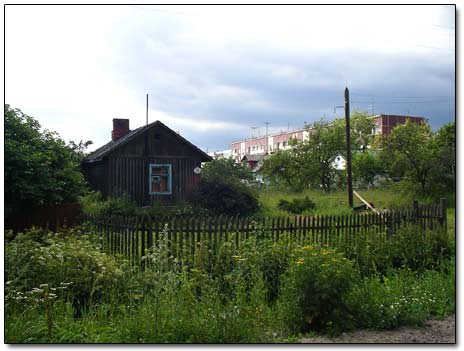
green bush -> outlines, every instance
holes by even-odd
[[[452,259],[442,263],[439,270],[431,270],[418,274],[408,269],[392,270],[385,276],[375,275],[366,278],[360,282],[355,284],[347,297],[347,302],[354,316],[356,325],[361,328],[384,329],[389,329],[404,325],[419,324],[427,318],[434,316],[442,317],[447,315],[455,310],[455,260]]]
[[[306,197],[302,199],[300,198],[296,198],[290,201],[288,201],[284,199],[279,200],[278,207],[281,211],[282,210],[289,212],[293,214],[301,214],[304,212],[309,212],[315,209],[316,207],[315,203],[308,197]]]
[[[217,215],[250,215],[254,213],[259,209],[259,205],[257,197],[253,190],[248,187],[244,184],[237,184],[218,181],[207,181],[202,179],[194,196],[195,200],[194,201],[202,207]]]
[[[102,253],[91,242],[89,237],[76,231],[65,236],[34,228],[26,232],[18,234],[15,239],[8,243],[5,248],[5,274],[9,289],[23,293],[27,292],[46,284],[51,288],[60,290],[63,286],[67,287],[64,293],[72,298],[74,307],[78,315],[86,308],[97,302],[109,299],[111,288],[119,283],[123,277],[123,267],[113,256]]]
[[[349,324],[349,318],[344,301],[344,297],[350,289],[352,284],[357,278],[352,262],[333,250],[328,249],[315,245],[307,245],[294,250],[288,270],[282,280],[282,291],[278,301],[284,320],[284,325],[293,333],[311,330],[336,331],[343,326],[336,323]]]
[[[96,216],[133,216],[137,214],[138,210],[137,204],[126,195],[119,197],[115,197],[104,200],[100,192],[95,192],[79,198],[83,206],[83,210],[84,214]]]
[[[440,228],[433,230],[425,230],[416,225],[408,225],[401,228],[388,239],[385,233],[372,231],[365,233],[357,233],[355,237],[351,240],[342,243],[339,249],[344,252],[345,257],[353,261],[363,277],[375,274],[386,274],[391,268],[409,268],[414,271],[433,269],[439,266],[442,261],[449,258],[452,253],[452,249],[451,244],[445,231]]]
[[[154,218],[162,216],[178,217],[187,216],[206,216],[210,213],[205,209],[201,208],[185,202],[180,202],[173,206],[168,207],[157,204],[151,206],[139,207],[129,196],[125,195],[121,197],[116,197],[104,200],[100,192],[94,192],[79,198],[83,206],[83,210],[84,214],[95,216],[119,216],[128,217],[137,216],[142,217],[144,216]]]

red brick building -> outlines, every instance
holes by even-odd
[[[394,115],[389,115],[381,114],[379,115],[373,116],[375,123],[375,128],[373,132],[376,134],[388,135],[394,127],[398,126],[397,125],[406,123],[407,119],[414,123],[420,124],[426,122],[425,118],[421,117],[408,116]]]

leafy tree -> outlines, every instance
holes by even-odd
[[[76,201],[78,196],[84,192],[86,185],[79,164],[80,155],[71,147],[66,145],[64,141],[60,139],[57,133],[46,130],[42,131],[38,121],[17,109],[12,109],[9,105],[5,105],[5,199],[6,217],[15,212],[29,209],[35,206]]]
[[[335,157],[339,154],[344,154],[346,148],[344,120],[336,120],[332,123],[322,120],[311,125],[314,131],[308,140],[296,146],[296,151],[300,158],[303,162],[304,166],[308,173],[314,175],[311,183],[316,186],[320,184],[325,191],[328,192],[334,189],[338,171],[333,167],[332,163]]]
[[[391,162],[389,169],[402,168],[409,179],[415,183],[420,184],[421,192],[425,193],[433,168],[437,166],[437,162],[440,151],[440,148],[435,140],[434,135],[429,125],[425,123],[419,124],[408,121],[404,124],[398,125],[391,132],[384,140],[384,147],[383,152],[389,154]]]
[[[302,157],[292,150],[280,150],[265,160],[260,172],[264,177],[272,183],[277,185],[281,185],[283,184],[294,190],[298,190],[304,188],[307,181],[306,177],[307,173],[300,159]]]
[[[311,130],[309,139],[304,142],[292,141],[292,150],[281,151],[266,159],[261,171],[264,176],[272,182],[288,186],[295,190],[306,188],[310,186],[317,187],[321,186],[327,192],[343,185],[346,178],[346,172],[338,170],[333,167],[334,158],[340,154],[346,155],[346,130],[344,119],[337,119],[332,122],[322,120],[307,126]],[[368,145],[373,126],[373,120],[363,113],[355,111],[351,119],[350,130],[352,150],[359,150],[361,145]]]
[[[252,214],[258,209],[259,205],[256,192],[247,184],[255,179],[253,174],[249,168],[241,164],[235,164],[233,159],[219,158],[204,164],[201,180],[199,186],[194,195],[194,199],[195,203],[215,214],[236,215],[245,215]]]
[[[201,178],[206,181],[219,181],[227,183],[235,183],[245,181],[251,182],[254,178],[253,174],[249,168],[241,164],[236,164],[232,158],[218,158],[206,163],[205,162],[202,172]]]
[[[352,139],[351,143],[352,145],[352,150],[361,149],[365,150],[368,144],[370,145],[374,137],[372,133],[374,126],[374,120],[365,113],[358,111],[354,111],[350,117],[350,135]]]
[[[363,152],[359,153],[355,153],[352,158],[352,165],[353,179],[369,186],[373,184],[374,179],[376,175],[381,175],[385,173],[385,167],[378,153],[371,152]]]
[[[432,181],[435,186],[435,191],[446,192],[455,191],[456,171],[456,155],[455,151],[456,145],[456,133],[455,122],[443,125],[438,131],[435,136],[436,147],[438,148],[438,159],[436,165],[432,171]]]

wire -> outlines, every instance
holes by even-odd
[[[350,91],[350,95],[354,95],[364,97],[383,98],[403,99],[425,99],[442,98],[451,99],[451,97],[449,96],[440,96],[436,95],[430,96],[401,96],[381,95],[376,95],[359,93]]]
[[[138,9],[142,10],[146,10],[154,12],[162,12],[164,13],[186,15],[188,14],[185,12],[175,11],[160,9],[156,8],[152,8],[144,6],[136,5],[125,5],[127,6]]]
[[[449,102],[449,100],[432,100],[428,101],[383,101],[385,102],[379,101],[374,101],[375,105],[386,104],[409,104],[428,103],[440,103]],[[355,103],[367,103],[372,104],[372,101],[356,101],[350,100],[350,102]]]

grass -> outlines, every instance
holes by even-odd
[[[259,199],[261,206],[261,214],[268,216],[284,216],[289,214],[285,211],[278,209],[278,204],[279,200],[284,199],[289,201],[295,198],[303,198],[307,196],[316,204],[316,208],[310,214],[327,215],[345,215],[353,212],[348,205],[348,200],[347,191],[338,190],[330,193],[325,193],[319,190],[307,190],[296,193],[292,193],[272,188],[261,189],[259,195]],[[366,200],[373,204],[377,209],[383,209],[401,206],[406,206],[410,205],[410,201],[399,193],[388,189],[357,189],[356,191]],[[358,206],[364,204],[354,195],[354,206]]]
[[[53,331],[52,341],[58,343],[234,343],[245,342],[272,343],[295,342],[304,334],[322,331],[309,323],[304,329],[287,329],[302,308],[290,297],[306,295],[305,306],[313,305],[315,311],[309,310],[297,324],[313,316],[321,309],[316,303],[321,300],[315,293],[318,288],[321,295],[334,294],[333,300],[344,304],[351,315],[347,315],[335,305],[334,315],[326,314],[326,332],[340,332],[355,328],[387,329],[406,324],[420,324],[425,318],[445,316],[455,310],[455,258],[450,257],[432,270],[428,266],[420,270],[390,265],[383,273],[360,274],[359,263],[376,261],[376,267],[390,259],[373,240],[363,251],[361,246],[351,246],[351,251],[356,253],[350,262],[357,271],[347,282],[346,295],[335,288],[335,280],[347,277],[340,262],[352,256],[346,251],[331,254],[326,248],[304,246],[292,251],[287,246],[255,241],[241,246],[240,252],[232,246],[224,245],[217,255],[207,250],[200,251],[188,268],[177,266],[163,249],[152,254],[155,264],[144,272],[134,271],[111,256],[103,255],[91,247],[80,232],[75,237],[54,238],[49,246],[40,244],[40,240],[14,244],[9,241],[6,248],[6,270],[12,283],[6,285],[5,295],[9,296],[5,309],[5,341],[9,343],[49,343],[47,314],[42,295],[31,295],[36,302],[25,303],[19,292],[33,289],[43,282],[55,288],[63,281],[74,281],[61,297],[59,293],[52,306]],[[346,191],[339,191],[329,194],[317,191],[308,191],[292,194],[267,189],[260,192],[263,215],[288,215],[276,207],[279,200],[307,196],[317,204],[315,213],[335,215],[352,213],[347,204]],[[358,192],[377,207],[390,207],[407,201],[394,191],[374,189]],[[71,295],[88,291],[96,288],[100,289],[80,317],[76,317]],[[448,208],[448,233],[453,244],[455,239],[455,208]],[[404,255],[413,260],[413,252],[402,242],[396,246]],[[77,270],[73,258],[85,266]],[[269,290],[275,295],[273,300],[269,300]],[[419,261],[430,255],[416,256]],[[306,285],[317,280],[321,283],[316,285]],[[30,286],[24,287],[26,281],[32,280]],[[318,264],[324,254],[327,259]],[[325,277],[331,271],[333,276]]]

